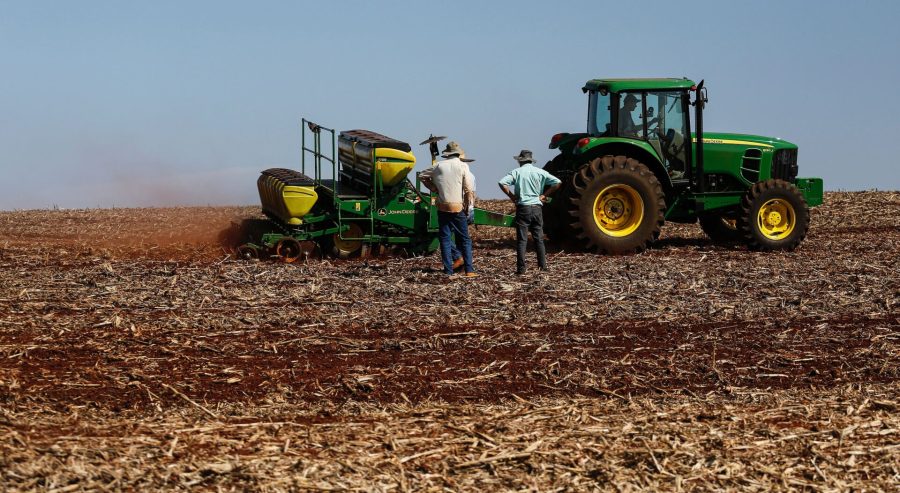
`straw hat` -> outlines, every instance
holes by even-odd
[[[449,141],[442,153],[442,157],[448,158],[453,156],[457,156],[461,161],[466,162],[474,162],[474,159],[469,159],[465,158],[465,151],[461,147],[456,141]]]

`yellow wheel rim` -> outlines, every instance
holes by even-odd
[[[362,241],[354,238],[361,238],[363,235],[363,230],[355,223],[350,225],[349,229],[341,233],[335,233],[333,236],[334,246],[342,253],[347,254],[351,254],[360,249],[362,245]]]
[[[616,184],[604,188],[595,198],[593,210],[595,223],[604,234],[615,237],[625,237],[635,232],[640,225],[644,216],[644,203],[639,193],[630,186],[622,184]]]
[[[783,199],[771,199],[763,204],[758,211],[757,223],[760,231],[765,237],[771,240],[781,240],[789,236],[793,231],[796,225],[796,216],[794,208],[790,203]]]

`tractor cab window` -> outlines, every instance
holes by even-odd
[[[686,93],[679,91],[668,91],[656,93],[647,93],[648,116],[653,118],[648,120],[648,140],[654,147],[662,158],[673,180],[678,180],[685,177],[687,158],[687,149],[690,144],[690,135],[688,131],[688,121],[685,111]]]
[[[611,117],[612,109],[610,103],[610,93],[601,94],[597,92],[591,92],[589,101],[588,130],[591,135],[600,136],[608,136],[612,135],[611,122]]]
[[[636,92],[627,92],[619,94],[620,107],[618,108],[617,127],[618,136],[622,137],[642,139],[646,137],[642,116],[644,111],[643,107],[644,93]]]
[[[685,177],[687,158],[687,145],[689,145],[688,121],[685,111],[686,92],[680,91],[659,91],[657,92],[624,92],[619,95],[620,107],[618,108],[617,127],[618,136],[646,141],[654,148],[667,168],[673,181]]]

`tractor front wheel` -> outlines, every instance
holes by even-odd
[[[577,219],[572,226],[589,249],[594,249],[600,253],[619,254],[635,253],[642,251],[658,238],[664,221],[665,199],[660,183],[646,165],[625,156],[604,156],[584,165],[572,178],[573,193],[570,201],[574,206],[569,213]]]
[[[764,251],[781,250],[794,250],[806,236],[810,221],[809,208],[799,189],[795,185],[779,179],[771,179],[755,184],[742,199],[741,212],[738,218],[738,228],[744,240],[751,249]]]

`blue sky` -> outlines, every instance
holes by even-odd
[[[579,90],[587,79],[602,77],[686,77],[706,80],[710,101],[705,117],[705,129],[777,136],[799,144],[801,175],[824,177],[827,189],[900,189],[900,102],[892,94],[900,88],[900,1],[637,2],[413,1],[374,2],[82,1],[0,1],[0,209],[257,203],[255,183],[259,170],[274,166],[299,167],[299,121],[303,116],[337,129],[367,128],[413,144],[422,168],[429,159],[425,148],[414,145],[433,132],[457,139],[473,159],[481,197],[499,197],[495,182],[516,164],[511,158],[522,148],[531,148],[542,163],[555,155],[546,145],[553,133],[585,128],[586,98]]]

